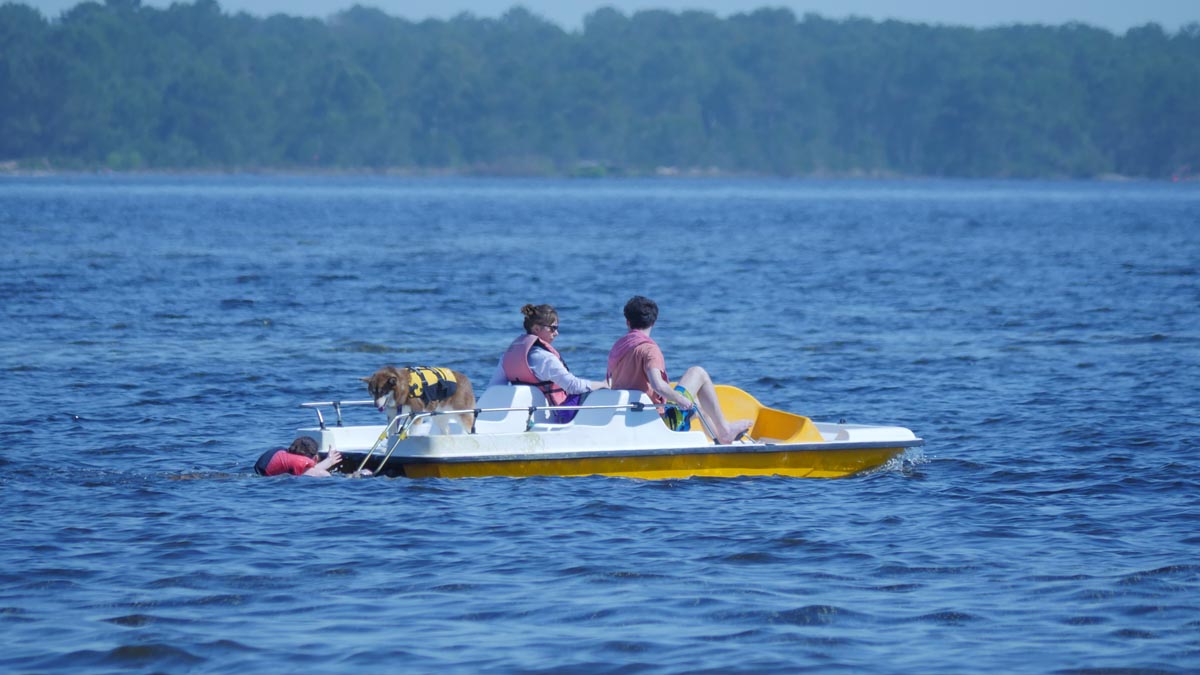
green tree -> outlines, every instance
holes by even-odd
[[[791,175],[864,172],[960,176],[1092,176],[1110,173],[1162,177],[1200,173],[1200,27],[1192,24],[1173,35],[1152,24],[1117,35],[1087,26],[1011,26],[983,30],[852,19],[838,21],[766,8],[723,18],[704,12],[598,10],[586,17],[582,31],[567,32],[519,7],[494,20],[462,15],[447,21],[410,22],[359,6],[323,20],[225,13],[214,0],[148,7],[135,0],[83,2],[52,21],[21,4],[0,4],[0,160],[51,161],[55,166],[128,168],[363,167],[505,172],[572,172],[578,165],[643,173],[665,166]]]

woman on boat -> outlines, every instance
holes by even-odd
[[[312,437],[302,436],[295,439],[288,448],[267,451],[257,461],[254,468],[259,475],[272,476],[284,474],[324,477],[332,475],[329,470],[342,461],[342,456],[338,450],[332,448],[324,460],[318,461],[318,445]]]
[[[528,304],[520,308],[524,318],[525,333],[517,337],[502,356],[489,385],[522,384],[535,386],[542,391],[551,406],[579,406],[590,391],[609,388],[605,381],[590,381],[579,378],[572,374],[559,353],[552,345],[559,333],[559,319],[554,307],[548,304],[536,305]],[[570,423],[579,410],[551,410],[551,423]]]

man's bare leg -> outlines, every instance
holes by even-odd
[[[739,435],[748,430],[753,425],[753,420],[739,420],[731,423],[726,420],[720,406],[714,386],[709,375],[702,367],[694,366],[687,370],[678,383],[695,396],[703,414],[710,420],[715,427],[713,431],[717,434],[716,441],[720,444],[730,444]]]

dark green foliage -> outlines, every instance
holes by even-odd
[[[1200,26],[1192,25],[1171,36],[1152,24],[1119,36],[1082,25],[1009,27],[981,30],[853,19],[836,21],[766,9],[720,19],[708,13],[648,11],[627,16],[608,8],[590,14],[580,32],[568,32],[519,8],[496,20],[471,17],[414,23],[358,6],[324,21],[278,15],[265,18],[225,14],[213,0],[154,9],[133,0],[82,3],[51,22],[23,4],[0,4],[0,161],[77,168],[354,168],[605,175],[654,171],[657,167],[777,174],[893,174],[955,176],[1094,176],[1108,173],[1160,177],[1200,172]]]

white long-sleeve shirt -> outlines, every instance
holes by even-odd
[[[592,391],[589,382],[573,375],[566,367],[562,360],[556,357],[547,350],[539,348],[532,348],[528,356],[530,369],[541,381],[552,381],[569,394],[580,394]],[[510,382],[504,373],[502,356],[493,377],[489,382],[489,386],[505,385]]]

